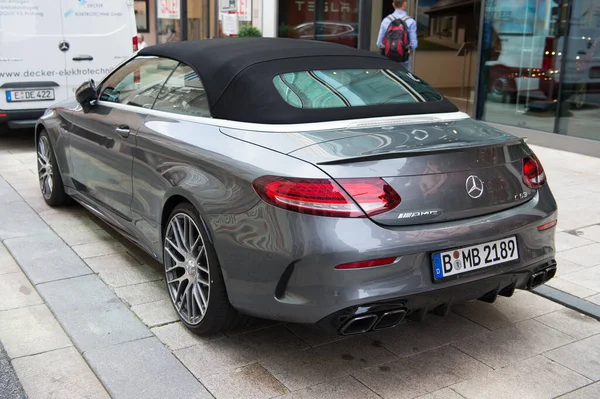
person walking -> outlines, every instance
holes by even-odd
[[[381,54],[395,61],[402,63],[406,69],[412,72],[411,57],[414,56],[414,52],[418,46],[417,31],[417,22],[407,14],[406,10],[407,4],[407,0],[393,0],[394,12],[382,20],[377,41],[377,45],[380,50]]]

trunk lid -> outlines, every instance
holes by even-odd
[[[323,132],[294,133],[286,140],[279,138],[270,142],[263,140],[263,145],[286,151],[289,155],[313,164],[321,169],[334,179],[359,178],[382,178],[400,195],[402,202],[393,210],[370,218],[381,225],[398,226],[453,221],[493,213],[517,206],[534,197],[535,190],[527,187],[523,181],[523,159],[532,152],[522,140],[484,124],[470,119],[452,121],[369,127]]]

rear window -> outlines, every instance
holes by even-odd
[[[278,92],[287,103],[295,107],[309,109],[371,106],[387,104],[430,102],[440,101],[443,97],[426,83],[409,73],[398,70],[376,69],[344,69],[342,70],[323,70],[292,72],[279,75],[274,78],[273,82]]]

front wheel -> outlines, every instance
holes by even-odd
[[[40,188],[44,199],[47,204],[51,206],[58,206],[63,205],[69,202],[69,198],[65,192],[62,180],[51,143],[48,135],[46,131],[42,130],[38,136],[37,147],[37,163]]]
[[[238,326],[248,319],[241,315],[230,305],[226,291],[224,281],[215,250],[195,208],[191,204],[183,203],[175,208],[171,214],[164,233],[163,252],[163,259],[167,288],[173,305],[184,325],[193,332],[199,335],[210,335],[229,330]]]

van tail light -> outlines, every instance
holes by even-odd
[[[138,50],[138,37],[136,36],[135,35],[132,39],[132,44],[133,52],[137,52]]]
[[[531,154],[523,159],[522,169],[523,177],[523,181],[526,186],[533,189],[537,189],[542,187],[546,181],[546,176],[543,167],[541,163],[535,154]]]
[[[392,210],[400,204],[400,196],[383,179],[377,178],[355,179],[341,179],[336,182],[330,179],[307,179],[267,176],[263,176],[253,182],[254,189],[265,202],[284,209],[301,213],[322,216],[354,218],[359,217],[372,216]]]

